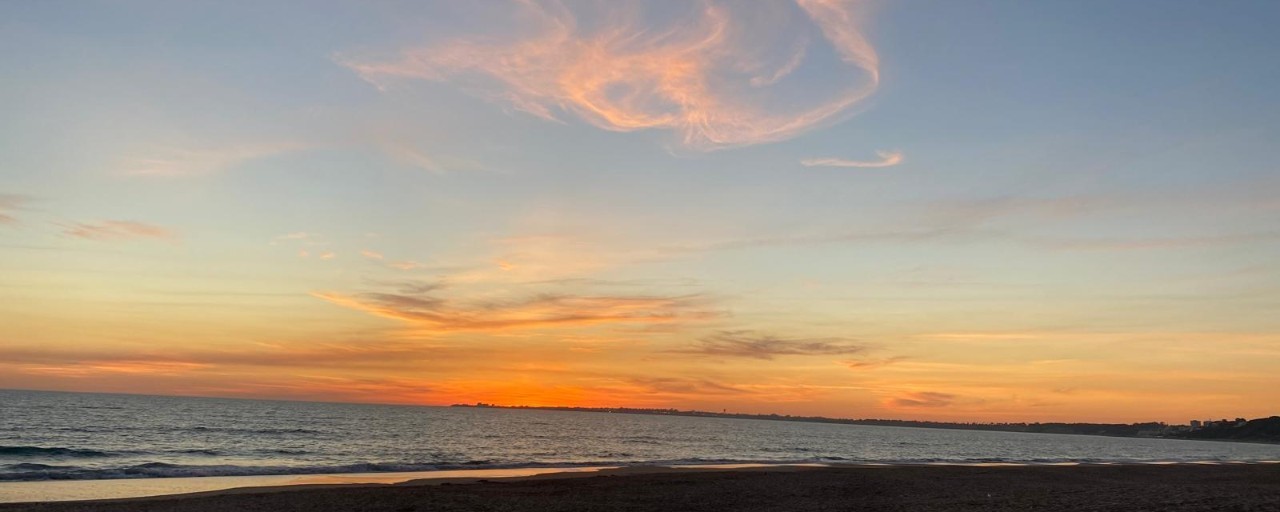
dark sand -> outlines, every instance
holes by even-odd
[[[777,468],[734,470],[692,470],[652,472],[629,470],[562,477],[543,477],[429,485],[424,481],[392,485],[355,485],[300,488],[255,488],[190,495],[108,501],[0,505],[0,511],[242,511],[676,511],[1031,511],[1280,511],[1280,464],[1257,465],[1164,465],[991,467],[913,466],[826,468]]]

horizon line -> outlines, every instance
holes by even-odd
[[[673,411],[683,413],[698,413],[725,416],[755,416],[765,420],[774,415],[781,418],[818,419],[845,421],[890,421],[966,425],[1052,424],[1132,425],[1150,423],[1177,425],[1161,421],[1136,421],[1128,423],[1085,421],[1081,420],[1065,421],[1014,421],[996,422],[924,420],[920,419],[834,417],[830,416],[813,416],[773,413],[721,412],[687,409],[622,406],[605,406],[529,405],[505,405],[480,402],[474,403],[432,404],[392,402],[370,402],[276,398],[262,398],[234,396],[140,393],[136,392],[86,391],[21,388],[0,388],[0,392],[6,391],[131,396],[178,398],[191,398],[254,401],[309,403],[324,404],[393,406],[412,407],[522,409],[554,410],[559,409],[577,409],[581,412],[601,412],[611,409],[625,409],[641,411]],[[1252,419],[1280,416],[1276,414]],[[1223,417],[1218,420],[1240,419]],[[1218,421],[1211,418],[1206,421]]]

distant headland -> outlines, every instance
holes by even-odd
[[[1243,418],[1214,420],[1193,420],[1185,425],[1175,425],[1162,422],[1150,422],[1126,424],[1049,422],[969,423],[882,419],[856,419],[770,414],[752,414],[673,409],[540,406],[505,406],[480,402],[473,404],[455,404],[451,407],[513,409],[652,415],[706,417],[862,425],[969,430],[1109,436],[1116,437],[1139,437],[1280,443],[1280,415],[1249,420]]]

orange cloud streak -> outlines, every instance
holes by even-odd
[[[719,314],[705,308],[700,298],[695,296],[661,297],[630,297],[543,295],[525,299],[483,304],[464,304],[451,300],[422,295],[404,295],[384,293],[370,293],[352,296],[329,292],[317,292],[312,295],[338,305],[366,312],[377,316],[404,321],[436,331],[472,331],[579,326],[607,323],[661,323],[712,318]]]
[[[75,237],[94,240],[116,240],[145,238],[164,239],[176,239],[176,233],[169,229],[141,222],[122,220],[106,220],[96,224],[78,223],[67,227],[64,233]]]

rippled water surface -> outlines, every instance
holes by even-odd
[[[0,480],[90,479],[183,476],[292,474],[553,466],[751,462],[1059,462],[1280,461],[1279,445],[841,425],[756,420],[523,410],[318,403],[0,390]]]

